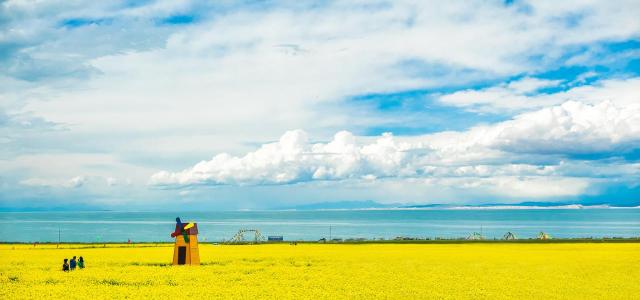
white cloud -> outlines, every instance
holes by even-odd
[[[501,110],[518,110],[523,108],[538,107],[543,107],[549,105],[549,101],[535,101],[529,94],[547,87],[554,87],[560,84],[560,80],[548,80],[526,77],[525,78],[507,83],[503,83],[497,86],[486,88],[479,90],[464,90],[445,95],[438,97],[439,101],[448,105],[468,108],[472,110],[484,111]],[[555,101],[554,98],[549,100]]]
[[[108,177],[105,179],[108,186],[114,186],[118,185],[118,180],[116,178],[110,177]]]
[[[560,105],[518,115],[511,120],[484,126],[477,126],[465,132],[446,132],[424,137],[425,142],[431,149],[437,149],[442,160],[447,162],[488,160],[493,161],[504,159],[499,152],[569,155],[604,153],[611,155],[621,155],[634,149],[640,141],[640,105],[617,106],[608,100],[594,105],[579,102],[569,101]]]
[[[237,184],[284,184],[315,180],[337,180],[353,178],[366,178],[408,175],[415,171],[405,167],[412,154],[404,151],[411,149],[409,144],[396,142],[390,134],[383,136],[374,143],[360,146],[350,132],[342,131],[337,133],[330,143],[310,143],[306,133],[300,130],[294,130],[284,134],[278,142],[263,145],[261,148],[242,157],[234,157],[225,153],[217,155],[210,161],[202,161],[192,168],[179,173],[160,172],[151,176],[151,184],[158,185]]]
[[[581,178],[554,176],[501,176],[496,174],[496,176],[482,178],[474,177],[456,177],[434,178],[427,179],[425,183],[429,185],[444,187],[454,187],[461,190],[468,190],[481,194],[506,196],[516,201],[531,198],[559,197],[579,195],[587,193],[590,185],[594,180],[587,178]]]
[[[495,147],[513,152],[518,152],[568,154],[585,154],[603,152],[611,152],[622,154],[636,147],[640,141],[640,105],[619,107],[608,101],[595,105],[591,105],[570,101],[558,106],[547,108],[537,111],[520,115],[513,120],[493,126],[485,133],[494,137],[492,143]]]
[[[511,120],[487,126],[476,127],[464,132],[450,132],[405,139],[386,134],[374,141],[362,143],[349,132],[339,131],[329,143],[310,143],[306,133],[300,130],[286,132],[278,142],[263,145],[260,149],[238,158],[225,153],[216,155],[212,160],[201,162],[183,171],[174,173],[164,171],[154,174],[150,180],[150,185],[174,187],[197,185],[228,185],[285,184],[323,180],[374,180],[378,178],[433,178],[441,184],[455,183],[468,188],[479,187],[495,193],[510,195],[519,190],[531,197],[561,196],[583,192],[588,186],[589,180],[582,178],[573,178],[566,163],[545,165],[517,161],[532,160],[530,156],[535,155],[537,160],[544,156],[553,155],[561,158],[567,155],[602,153],[615,156],[635,148],[640,141],[640,107],[617,107],[610,102],[591,105],[574,102],[567,102],[561,105],[519,115]],[[549,184],[548,190],[540,189]],[[597,170],[601,166],[589,166]],[[451,182],[446,178],[457,178]]]
[[[599,155],[603,157],[621,156],[637,148],[640,141],[640,105],[617,105],[609,101],[601,102],[595,105],[572,101],[568,101],[560,105],[518,115],[510,120],[489,125],[477,126],[463,132],[445,132],[414,138],[413,142],[432,151],[428,155],[435,164],[459,165],[472,164],[503,164],[511,162],[529,162],[533,164],[542,164],[556,161],[560,158],[569,158],[581,155]]]
[[[123,174],[138,182],[142,179],[146,180],[147,174],[153,173],[153,169],[133,165],[124,163],[118,160],[116,156],[110,154],[90,153],[68,153],[46,154],[31,154],[25,153],[11,160],[0,160],[0,173],[4,174],[19,173],[29,174],[33,178],[56,179],[63,179],[73,178],[80,174],[88,178],[100,178],[101,184],[105,184],[106,178],[115,177],[113,173]]]
[[[83,186],[87,180],[84,176],[77,176],[67,180],[63,180],[36,178],[31,178],[21,181],[20,184],[28,186],[37,187],[46,187],[69,188],[78,188]]]
[[[527,13],[495,3],[455,4],[430,3],[412,4],[399,2],[370,5],[339,3],[307,9],[303,6],[287,6],[271,9],[253,10],[234,7],[223,15],[207,18],[205,9],[201,22],[184,27],[151,26],[153,22],[138,24],[129,18],[157,18],[185,12],[197,4],[169,1],[133,8],[97,4],[90,6],[73,4],[70,10],[60,3],[31,5],[27,3],[9,2],[5,4],[16,18],[8,28],[23,28],[12,32],[29,32],[29,39],[43,44],[30,50],[34,56],[75,58],[79,65],[87,66],[98,72],[80,84],[74,82],[51,93],[46,89],[23,109],[53,121],[74,126],[72,132],[104,134],[104,130],[126,132],[133,128],[141,131],[180,129],[193,133],[193,129],[225,127],[225,131],[216,134],[216,138],[227,140],[241,135],[244,140],[261,140],[251,130],[254,120],[260,120],[265,134],[274,135],[290,128],[306,128],[314,133],[335,131],[355,122],[369,124],[367,120],[351,120],[349,110],[332,107],[336,102],[352,95],[445,85],[453,81],[459,84],[480,78],[530,71],[541,66],[531,64],[526,58],[571,45],[636,34],[631,25],[637,22],[632,9],[622,11],[601,3],[573,5],[573,11],[536,4]],[[114,19],[113,25],[60,28],[62,19],[73,18]],[[566,27],[562,22],[564,16],[577,11],[583,14],[578,26]],[[6,99],[23,99],[24,87],[4,91]],[[113,48],[95,48],[103,43],[93,41],[108,34]],[[295,45],[296,49],[305,49],[298,55],[291,55],[277,45]],[[622,31],[614,22],[601,22],[610,15],[627,24]],[[598,33],[583,34],[585,28],[592,30],[592,24],[599,24]],[[47,43],[53,35],[66,42]],[[137,30],[119,30],[128,24]],[[24,20],[39,19],[24,26]],[[237,147],[242,140],[229,141]],[[51,84],[47,83],[36,87],[40,90]],[[428,73],[432,69],[441,69],[433,74]],[[158,37],[147,43],[148,37]],[[474,70],[468,74],[460,70]],[[556,42],[558,47],[547,45]]]
[[[299,6],[259,10],[231,10],[226,14],[168,32],[150,33],[141,29],[134,31],[142,35],[166,37],[166,42],[135,50],[120,42],[121,48],[78,56],[82,63],[99,72],[81,84],[79,89],[58,89],[56,94],[46,94],[46,101],[31,101],[24,109],[55,122],[73,125],[71,134],[84,133],[128,132],[132,128],[145,132],[168,130],[189,133],[173,136],[180,138],[211,128],[226,128],[216,132],[214,138],[224,140],[235,150],[242,141],[265,141],[251,129],[258,119],[264,134],[272,136],[291,128],[305,128],[314,134],[332,132],[351,126],[370,126],[374,120],[350,118],[352,111],[339,106],[340,101],[353,95],[390,92],[445,85],[534,71],[545,63],[528,61],[531,56],[550,55],[549,49],[562,52],[565,47],[637,34],[630,24],[638,23],[632,9],[620,11],[602,3],[573,5],[574,10],[582,13],[581,22],[568,28],[561,20],[572,11],[535,4],[528,13],[496,3],[448,4],[394,2],[368,6],[340,3],[308,9]],[[107,11],[104,16],[114,18],[135,11],[155,11],[158,6],[163,17],[172,9],[182,13],[188,3],[173,9],[163,3],[150,7],[114,11],[101,7],[84,13],[97,19],[96,12]],[[63,33],[83,40],[98,36],[89,25]],[[279,45],[295,45],[298,55],[283,51]],[[627,24],[622,31],[608,14]],[[599,24],[597,34],[585,30],[593,30],[593,24]],[[167,145],[154,151],[172,151]],[[131,145],[130,141],[123,141],[123,148]],[[139,35],[125,37],[141,40]],[[75,49],[56,49],[63,52]],[[150,132],[145,138],[157,135]],[[47,47],[40,51],[52,51]]]
[[[544,88],[557,86],[561,81],[559,80],[551,80],[528,77],[526,77],[519,80],[510,82],[506,86],[507,89],[516,93],[523,94],[534,92],[540,89]]]
[[[67,181],[67,182],[65,186],[72,188],[77,188],[83,186],[86,180],[85,177],[81,176],[77,176]]]
[[[550,93],[535,93],[543,88],[560,86],[561,80],[547,80],[527,77],[519,80],[491,87],[476,90],[470,89],[443,95],[437,98],[442,103],[467,109],[472,111],[489,112],[510,112],[534,109],[556,105],[568,101],[577,101],[594,104],[607,99],[618,105],[633,105],[639,102],[637,89],[640,85],[640,78],[636,77],[624,79],[612,79],[600,81],[590,85],[582,85],[570,88],[565,91]],[[579,76],[577,80],[581,80],[585,77],[594,76],[590,71],[583,76]]]

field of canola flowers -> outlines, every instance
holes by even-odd
[[[494,299],[506,298],[567,299],[636,299],[640,293],[640,243],[506,244],[308,244],[224,245],[201,245],[202,266],[196,267],[168,265],[172,257],[172,245],[108,245],[104,248],[91,245],[61,245],[61,250],[52,245],[0,245],[0,299],[41,299],[72,298],[115,299],[129,298],[182,299],[228,298],[359,299],[387,298],[392,299],[440,298],[445,299],[475,298]],[[60,271],[62,258],[83,255],[88,268],[68,273]]]

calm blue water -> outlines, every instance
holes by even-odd
[[[170,213],[148,212],[58,212],[0,213],[0,242],[57,242],[59,231],[62,242],[122,242],[130,239],[135,242],[150,241],[172,241],[169,234],[173,231],[175,217],[180,216],[184,221],[192,220],[198,223],[200,233],[199,240],[216,241],[228,240],[241,228],[259,229],[263,235],[283,235],[285,240],[317,240],[323,237],[329,238],[330,232],[332,238],[393,238],[397,236],[454,238],[467,236],[474,231],[481,231],[488,238],[501,238],[505,232],[512,231],[522,238],[535,237],[541,230],[559,238],[590,237],[640,237],[640,209],[516,209],[512,210],[381,210],[347,211],[274,211]]]

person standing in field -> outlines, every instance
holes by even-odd
[[[83,269],[85,267],[84,262],[84,260],[82,256],[80,256],[78,261],[77,264],[79,269]]]
[[[75,270],[77,264],[76,263],[76,256],[72,256],[74,257],[70,260],[70,269],[71,271]]]
[[[62,269],[64,272],[68,272],[69,270],[68,258],[67,260],[65,257],[63,264]]]

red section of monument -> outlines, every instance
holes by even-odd
[[[189,223],[183,223],[181,229],[177,223],[176,225],[175,232],[171,233],[171,237],[175,237],[182,234],[182,229]],[[187,234],[190,235],[197,235],[198,233],[197,223],[194,223],[194,226],[186,230]]]

